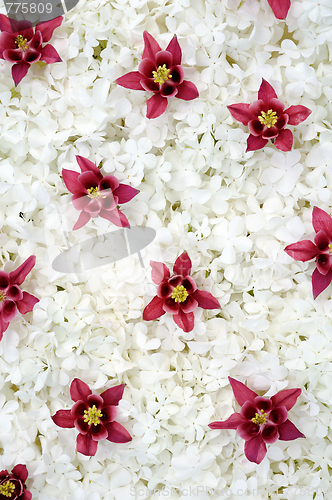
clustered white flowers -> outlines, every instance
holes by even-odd
[[[33,254],[37,260],[21,290],[39,299],[30,313],[14,315],[0,342],[0,470],[11,471],[16,464],[26,464],[29,475],[25,485],[35,500],[117,500],[197,497],[261,500],[326,499],[331,495],[332,315],[332,289],[329,285],[315,300],[311,289],[315,261],[303,262],[289,257],[284,248],[297,242],[316,238],[311,218],[315,205],[332,216],[332,8],[329,0],[292,0],[286,20],[277,20],[267,0],[153,0],[81,0],[54,31],[51,43],[63,61],[50,64],[35,62],[15,88],[9,61],[0,58],[0,270],[10,274]],[[107,219],[97,216],[75,231],[71,230],[79,216],[62,176],[64,169],[79,173],[76,156],[89,159],[105,176],[115,176],[120,183],[140,192],[121,208],[132,227],[153,227],[156,237],[139,248],[104,266],[61,272],[51,265],[62,252],[71,252],[68,263],[82,242],[119,229]],[[270,398],[279,391],[299,387],[303,392],[288,416],[306,438],[272,443],[259,466],[245,457],[242,440],[235,430],[212,430],[207,426],[213,421],[224,421],[238,409],[227,377],[243,381],[253,391]],[[116,421],[133,437],[127,444],[100,440],[94,457],[76,451],[77,428],[59,428],[51,418],[60,410],[71,410],[70,385],[75,378],[84,381],[95,395],[124,383],[124,394],[117,407]],[[147,100],[153,94],[123,87],[114,81],[137,69],[142,60],[144,31],[149,32],[164,50],[176,34],[181,49],[184,78],[196,86],[200,96],[188,101],[169,96],[165,112],[154,119],[147,118]],[[154,321],[143,321],[142,312],[156,294],[157,285],[151,274],[150,261],[164,263],[170,271],[183,251],[190,256],[196,289],[213,294],[221,309],[194,309],[194,329],[184,332],[168,312]],[[249,128],[234,119],[226,106],[255,102],[262,80],[268,81],[286,108],[303,105],[312,112],[302,124],[288,126],[294,137],[291,151],[278,150],[270,140],[262,149],[246,151]]]

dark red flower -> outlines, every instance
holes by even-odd
[[[330,215],[317,207],[313,207],[312,222],[316,235],[314,239],[315,243],[309,240],[305,240],[289,245],[285,249],[286,253],[296,260],[304,262],[312,259],[316,257],[316,268],[312,276],[312,286],[314,299],[325,290],[332,280],[332,219]]]
[[[10,474],[5,470],[0,471],[0,500],[31,500],[32,494],[26,488],[25,482],[28,476],[28,472],[26,466],[21,464],[15,466]]]
[[[32,311],[34,306],[40,300],[26,292],[22,292],[19,287],[24,281],[27,276],[35,265],[36,257],[31,255],[25,262],[14,271],[8,273],[4,271],[0,271],[0,341],[2,338],[3,334],[7,329],[11,320],[16,316],[17,310],[22,314]]]
[[[94,456],[97,450],[98,441],[105,439],[117,443],[125,443],[132,440],[130,435],[122,425],[115,421],[117,413],[117,407],[122,397],[125,384],[118,385],[104,391],[101,395],[93,394],[88,385],[75,377],[71,384],[70,390],[71,398],[75,403],[71,410],[59,410],[52,418],[55,424],[63,428],[71,428],[75,427],[79,432],[77,439],[77,451],[88,456]]]
[[[147,102],[147,118],[156,118],[165,112],[168,103],[167,98],[174,96],[177,98],[185,100],[192,100],[199,96],[196,86],[192,82],[184,80],[184,71],[181,65],[182,51],[175,35],[164,52],[156,41],[146,30],[143,34],[145,44],[141,62],[137,71],[131,72],[117,79],[116,83],[126,88],[137,90],[146,90],[155,93]]]
[[[63,169],[62,173],[64,182],[69,191],[73,194],[72,200],[74,207],[78,210],[82,211],[72,230],[79,229],[87,223],[92,218],[100,216],[108,220],[119,227],[129,227],[130,225],[125,215],[117,208],[118,204],[126,203],[140,192],[136,189],[120,183],[117,178],[111,175],[103,176],[97,166],[87,159],[81,156],[76,156],[77,161],[81,169],[81,174],[74,171]]]
[[[48,64],[62,61],[58,53],[51,44],[44,45],[51,39],[54,29],[60,25],[63,19],[61,16],[49,21],[37,24],[33,29],[30,21],[17,21],[0,14],[0,29],[2,32],[0,35],[0,58],[4,59],[14,64],[12,67],[12,76],[16,86],[28,72],[30,65],[40,60]]]
[[[281,391],[274,395],[271,399],[259,396],[242,383],[228,376],[236,400],[241,407],[240,413],[234,413],[224,422],[219,421],[213,422],[208,426],[212,429],[236,429],[241,438],[245,439],[245,454],[249,461],[259,464],[263,459],[267,451],[266,444],[272,444],[278,439],[287,441],[302,437],[305,437],[288,418],[288,412],[295,404],[297,399],[301,393],[301,389],[289,389]]]
[[[289,0],[268,0],[268,2],[273,11],[276,18],[281,19],[285,19],[288,13],[289,9],[291,5],[291,1]]]
[[[227,106],[233,117],[249,128],[250,134],[247,140],[247,147],[246,152],[261,149],[266,145],[269,139],[273,140],[276,147],[283,151],[290,151],[293,143],[293,135],[291,131],[285,128],[288,125],[297,125],[305,120],[312,112],[303,105],[291,106],[285,110],[284,105],[278,99],[273,87],[266,81],[262,78],[262,83],[258,92],[258,100],[251,104],[240,103]]]
[[[194,327],[194,316],[193,312],[197,307],[201,307],[205,309],[216,309],[221,307],[216,298],[209,292],[198,290],[194,280],[190,275],[191,269],[191,261],[187,253],[183,252],[177,259],[173,267],[174,275],[170,277],[170,272],[165,264],[153,261],[149,262],[152,268],[152,281],[158,285],[157,294],[145,308],[143,312],[143,319],[148,321],[159,318],[167,312],[172,314],[175,322],[180,328],[186,332],[191,331]]]

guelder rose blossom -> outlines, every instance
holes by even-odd
[[[316,268],[312,275],[312,291],[315,299],[321,292],[325,290],[332,280],[332,220],[331,216],[321,209],[314,207],[312,217],[312,222],[316,235],[314,240],[315,244],[310,240],[305,240],[289,245],[285,249],[286,253],[296,260],[304,262],[316,258]]]
[[[186,332],[190,332],[194,327],[194,316],[193,312],[197,307],[201,307],[205,309],[219,309],[220,305],[217,299],[209,292],[198,290],[194,280],[190,275],[191,269],[191,261],[187,253],[183,252],[177,259],[173,267],[174,275],[170,277],[170,272],[165,264],[153,261],[149,262],[152,268],[152,279],[154,283],[158,285],[157,294],[145,308],[143,312],[143,319],[148,321],[156,319],[163,315],[167,312],[172,314],[175,322],[180,328]]]
[[[291,1],[289,0],[268,0],[268,2],[273,11],[274,14],[276,18],[281,19],[285,19],[287,15],[291,5]]]
[[[140,192],[136,189],[120,183],[115,176],[109,175],[103,177],[98,167],[89,160],[81,156],[76,156],[77,161],[81,169],[81,174],[74,171],[63,169],[62,172],[64,182],[69,191],[73,194],[72,200],[74,207],[78,210],[82,211],[72,230],[80,229],[83,226],[92,218],[100,216],[108,220],[119,227],[130,227],[129,222],[125,215],[117,208],[118,204],[129,202],[135,196]]]
[[[32,311],[34,306],[40,300],[26,292],[22,292],[19,286],[23,283],[26,277],[35,265],[36,260],[36,256],[30,256],[25,262],[14,271],[10,273],[4,271],[0,271],[0,341],[2,338],[3,334],[7,329],[11,320],[15,317],[17,310],[22,314]]]
[[[26,466],[22,464],[14,466],[11,473],[6,470],[0,471],[0,500],[31,500],[33,494],[27,490],[25,483],[28,477],[28,472]]]
[[[55,49],[51,44],[43,45],[51,39],[54,29],[58,27],[62,23],[63,17],[58,17],[50,21],[38,24],[34,29],[29,21],[17,21],[0,14],[0,29],[2,32],[0,35],[0,58],[4,59],[14,64],[12,67],[12,76],[16,87],[28,72],[30,65],[40,60],[48,64],[62,61],[59,55]]]
[[[297,125],[305,120],[312,112],[303,105],[291,106],[285,110],[284,105],[279,101],[273,88],[266,80],[262,79],[262,83],[258,92],[258,100],[251,104],[240,103],[227,106],[233,118],[239,121],[249,128],[250,134],[247,140],[247,147],[246,152],[261,149],[268,143],[268,140],[272,140],[277,148],[283,151],[290,151],[293,144],[293,135],[291,131],[285,128],[288,125]]]
[[[229,379],[236,400],[241,407],[241,411],[232,415],[224,422],[219,421],[213,422],[208,426],[212,429],[236,429],[241,438],[245,439],[245,446],[244,451],[246,456],[249,461],[259,464],[263,459],[267,451],[266,444],[272,444],[278,439],[286,441],[296,439],[301,437],[305,437],[288,418],[288,412],[295,404],[297,399],[301,393],[301,389],[287,389],[279,392],[270,398],[261,397],[247,387],[242,383],[230,377]]]
[[[97,450],[98,441],[105,439],[117,443],[125,443],[131,441],[132,438],[125,428],[115,420],[117,413],[116,407],[122,398],[125,383],[108,389],[99,395],[93,394],[88,385],[75,377],[71,384],[70,390],[71,398],[75,403],[71,410],[59,410],[52,418],[55,424],[63,428],[71,428],[75,427],[79,432],[77,439],[77,451],[88,456],[94,456]]]
[[[143,59],[139,66],[138,71],[131,72],[117,79],[116,83],[126,88],[137,90],[146,90],[155,93],[147,102],[147,118],[156,118],[165,112],[168,103],[167,98],[174,96],[187,101],[195,99],[199,95],[196,87],[192,82],[184,80],[184,71],[181,65],[182,51],[175,35],[164,52],[156,41],[146,30],[143,35],[145,45],[142,57]]]

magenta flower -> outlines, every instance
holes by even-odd
[[[183,331],[188,332],[194,328],[194,316],[193,312],[197,307],[201,307],[205,309],[216,309],[221,307],[216,298],[209,292],[198,290],[194,280],[190,275],[192,263],[187,253],[183,252],[177,259],[173,268],[174,275],[170,277],[170,272],[166,265],[159,262],[151,261],[152,272],[151,276],[154,283],[158,285],[157,294],[145,308],[143,312],[143,319],[147,321],[156,319],[163,315],[167,312],[172,314],[175,322]]]
[[[168,103],[167,98],[174,96],[177,98],[189,101],[195,99],[199,95],[196,87],[192,82],[184,80],[184,71],[181,65],[182,51],[175,35],[164,52],[156,41],[147,31],[144,31],[143,36],[145,44],[141,62],[137,71],[131,72],[117,79],[116,83],[126,88],[137,90],[146,90],[155,93],[147,102],[147,118],[156,118],[165,112]]]
[[[28,476],[28,472],[26,466],[21,464],[15,466],[12,470],[10,474],[5,470],[0,471],[0,500],[31,500],[33,494],[26,489],[25,481],[26,481]]]
[[[305,120],[312,112],[303,105],[291,106],[285,110],[284,105],[278,99],[273,87],[266,81],[262,78],[262,83],[258,92],[258,100],[250,104],[240,103],[227,106],[234,119],[249,127],[250,134],[247,140],[247,147],[246,152],[261,149],[266,145],[269,139],[272,140],[277,148],[283,151],[290,151],[293,143],[293,135],[291,131],[285,128],[288,125],[297,125]]]
[[[19,287],[23,282],[34,266],[36,261],[36,256],[31,256],[13,272],[9,273],[0,270],[0,341],[2,338],[4,333],[7,329],[11,320],[15,317],[17,310],[22,314],[32,311],[34,306],[40,300],[26,292],[22,292]]]
[[[332,218],[324,211],[314,206],[312,217],[312,222],[316,235],[314,239],[315,243],[309,240],[305,240],[289,245],[285,249],[286,253],[296,260],[304,262],[312,259],[316,257],[316,268],[313,273],[312,278],[312,287],[314,299],[323,291],[324,291],[331,282],[332,278]]]
[[[291,1],[289,0],[268,0],[268,2],[273,11],[274,14],[276,18],[281,19],[285,19],[288,13],[289,9],[291,5]]]
[[[124,184],[120,184],[116,177],[109,175],[103,177],[98,167],[89,160],[81,156],[76,156],[77,161],[81,169],[81,174],[74,171],[63,169],[62,173],[64,182],[69,191],[73,194],[72,200],[74,207],[78,210],[82,211],[72,230],[80,229],[83,226],[92,218],[100,216],[108,220],[119,227],[129,227],[130,225],[126,216],[117,208],[118,204],[129,202],[135,196],[140,192],[136,189]]]
[[[48,64],[62,61],[58,53],[51,44],[43,45],[51,39],[54,29],[62,23],[63,17],[58,17],[50,21],[38,24],[34,29],[29,21],[18,21],[8,18],[0,13],[0,29],[2,32],[0,35],[0,58],[4,59],[14,64],[12,67],[12,76],[16,87],[28,72],[30,65],[40,60]]]
[[[301,389],[289,389],[281,391],[276,394],[270,399],[259,396],[242,383],[228,376],[236,400],[241,407],[240,413],[234,413],[224,422],[216,421],[208,425],[212,429],[236,429],[241,438],[245,440],[244,452],[248,460],[259,464],[263,459],[267,451],[266,444],[272,444],[278,439],[286,441],[293,440],[301,437],[305,437],[288,418],[288,412],[295,404],[297,399],[301,393]]]
[[[131,441],[132,438],[125,428],[115,420],[117,413],[116,407],[122,398],[125,384],[118,385],[104,391],[101,395],[93,394],[88,385],[79,379],[75,378],[72,382],[70,388],[71,398],[75,403],[71,410],[58,410],[52,418],[55,424],[63,428],[71,428],[75,427],[80,432],[77,436],[77,451],[88,456],[94,456],[97,450],[98,441],[105,439],[117,443],[125,443]]]

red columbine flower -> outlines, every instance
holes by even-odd
[[[201,307],[205,309],[216,309],[221,307],[216,298],[209,292],[198,290],[194,280],[190,275],[192,263],[187,253],[183,252],[177,259],[173,267],[174,275],[170,277],[170,272],[166,265],[162,263],[153,261],[149,262],[152,268],[152,281],[158,285],[157,294],[145,308],[143,312],[143,319],[148,321],[159,318],[167,312],[173,314],[173,318],[175,322],[180,328],[186,332],[191,331],[194,327],[194,316],[193,312],[197,307]]]
[[[81,169],[81,174],[74,171],[63,169],[62,173],[64,182],[69,191],[73,194],[72,200],[74,207],[78,210],[82,211],[72,230],[79,229],[87,223],[92,218],[100,216],[108,220],[119,227],[129,227],[130,225],[125,215],[117,208],[118,204],[129,202],[135,196],[140,192],[136,189],[120,183],[117,178],[111,175],[103,176],[97,166],[87,159],[81,156],[76,156],[76,159]]]
[[[0,29],[2,32],[0,35],[0,58],[4,59],[14,64],[12,67],[12,76],[16,87],[28,72],[30,65],[40,60],[48,64],[62,61],[59,55],[52,45],[49,44],[42,46],[51,39],[54,29],[62,23],[63,17],[58,17],[50,21],[38,24],[34,29],[29,21],[18,21],[8,18],[0,13]]]
[[[289,9],[291,5],[291,1],[289,0],[268,0],[268,2],[273,11],[276,18],[281,19],[285,19],[288,13]]]
[[[312,217],[312,222],[316,235],[314,239],[315,243],[309,240],[305,240],[289,245],[285,249],[286,253],[296,260],[304,262],[312,259],[316,257],[316,268],[313,273],[312,278],[312,286],[314,299],[323,291],[324,291],[331,282],[332,278],[332,218],[324,211],[314,206]]]
[[[4,271],[0,271],[0,341],[2,338],[3,334],[7,329],[11,320],[15,317],[17,310],[22,314],[32,311],[34,306],[40,300],[26,292],[22,292],[19,287],[24,281],[27,276],[35,265],[36,257],[31,255],[25,262],[14,271],[8,273]]]
[[[117,79],[116,83],[126,88],[137,90],[146,90],[155,93],[147,102],[147,118],[156,118],[165,112],[168,103],[167,98],[174,96],[187,101],[195,99],[199,95],[196,87],[192,82],[184,80],[184,71],[181,65],[182,51],[175,35],[164,52],[156,41],[147,31],[144,31],[143,36],[145,44],[141,62],[137,71],[131,72]]]
[[[26,487],[25,482],[28,476],[28,472],[26,466],[21,464],[15,466],[10,474],[5,470],[0,471],[0,500],[31,500],[33,494],[27,490]]]
[[[245,439],[245,445],[244,449],[247,459],[258,464],[262,461],[267,451],[265,443],[272,444],[278,439],[287,441],[302,437],[305,437],[287,417],[289,411],[295,404],[297,399],[301,393],[301,389],[289,389],[281,391],[273,396],[271,399],[259,396],[242,383],[228,376],[236,400],[241,407],[240,413],[233,414],[224,422],[214,421],[208,426],[212,429],[236,429],[241,438]]]
[[[105,439],[117,443],[125,443],[132,440],[130,435],[122,425],[115,421],[117,413],[116,407],[122,398],[125,384],[119,385],[106,390],[101,395],[93,394],[88,385],[75,377],[71,384],[70,390],[71,398],[75,403],[71,410],[59,410],[52,418],[55,424],[63,428],[71,428],[75,427],[80,432],[77,436],[77,451],[88,456],[94,456],[97,450],[98,441]]]
[[[285,128],[287,124],[292,125],[297,125],[305,120],[312,112],[303,105],[291,106],[284,111],[284,105],[278,99],[273,87],[266,81],[262,78],[262,83],[258,92],[258,100],[251,104],[240,103],[227,106],[230,112],[235,119],[248,126],[250,134],[247,140],[247,147],[246,152],[261,149],[266,145],[269,139],[273,140],[276,147],[283,151],[290,151],[293,143],[293,136],[291,131]]]

